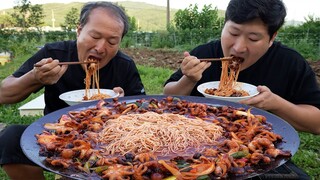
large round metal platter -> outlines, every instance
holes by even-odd
[[[63,176],[75,179],[100,179],[100,177],[89,177],[83,173],[75,172],[69,169],[56,168],[50,165],[45,161],[45,157],[39,155],[40,146],[37,143],[36,134],[40,134],[44,129],[44,124],[49,123],[56,123],[63,114],[67,114],[69,111],[80,110],[95,106],[98,101],[94,101],[92,102],[82,103],[64,108],[46,115],[36,121],[29,126],[24,132],[21,139],[21,147],[26,156],[35,163],[44,169]],[[247,109],[252,108],[251,110],[252,114],[257,114],[262,115],[266,117],[268,123],[272,124],[273,132],[277,133],[283,137],[283,142],[277,144],[277,148],[282,150],[290,151],[293,156],[297,152],[300,142],[298,134],[292,126],[282,119],[266,111],[256,108],[249,107],[245,105],[233,102],[224,101],[215,99],[210,99],[202,97],[182,96],[172,96],[174,97],[191,102],[203,103],[208,104],[214,106],[230,106],[238,108],[243,108]],[[290,158],[280,158],[270,164],[263,166],[255,168],[255,172],[249,175],[233,177],[230,177],[230,179],[244,179],[263,174],[285,163]],[[128,103],[133,102],[140,99],[154,99],[161,100],[167,97],[163,95],[154,95],[150,96],[130,96],[118,98],[120,102],[124,101]],[[112,99],[107,99],[104,101],[112,101]]]

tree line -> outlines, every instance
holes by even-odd
[[[195,46],[212,40],[220,38],[220,34],[223,26],[224,21],[224,17],[219,17],[217,8],[211,5],[205,5],[201,10],[196,4],[179,10],[175,13],[173,21],[168,24],[165,30],[160,30],[152,32],[145,32],[138,29],[137,21],[135,17],[129,17],[130,29],[129,33],[123,40],[122,47],[142,46],[146,46],[154,48],[179,48],[190,49]],[[74,31],[78,25],[79,9],[73,8],[65,15],[64,22],[60,25],[62,28],[62,32],[42,32],[41,27],[44,23],[43,19],[44,15],[42,5],[32,5],[29,0],[19,0],[14,8],[12,13],[5,15],[0,15],[1,33],[1,39],[8,42],[18,39],[22,39],[33,42],[34,37],[30,37],[36,34],[37,39],[35,42],[42,43],[60,40],[65,40],[69,38],[75,38]],[[285,26],[280,29],[277,39],[281,41],[285,44],[296,49],[303,54],[307,59],[320,60],[320,18],[311,16],[306,18],[304,23],[297,26]],[[6,30],[4,27],[18,27],[21,32],[14,32]],[[8,49],[8,47],[3,47],[0,44],[0,49]],[[30,32],[32,27],[37,30],[34,32]],[[11,38],[9,41],[4,37]]]

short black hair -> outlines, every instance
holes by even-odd
[[[282,0],[231,0],[228,5],[227,9],[225,13],[225,22],[230,20],[238,24],[242,24],[251,21],[255,19],[260,19],[267,25],[268,29],[268,33],[271,38],[275,32],[277,32],[284,23],[286,15],[286,8]]]
[[[99,8],[103,8],[107,10],[112,12],[112,14],[119,18],[123,23],[124,25],[124,29],[122,35],[123,38],[127,33],[129,29],[129,25],[128,18],[123,9],[120,7],[110,2],[104,1],[98,1],[96,2],[89,2],[85,4],[81,10],[79,22],[79,25],[83,27],[88,22],[88,18],[93,9]]]

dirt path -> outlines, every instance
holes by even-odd
[[[179,63],[177,62],[183,58],[183,53],[181,52],[166,50],[160,49],[152,50],[145,48],[128,48],[121,50],[124,52],[135,60],[136,63],[140,65],[145,65],[155,67],[160,67],[169,68],[175,70],[179,67]]]

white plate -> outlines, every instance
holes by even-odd
[[[205,90],[209,88],[218,88],[219,86],[220,81],[211,81],[213,82],[209,82],[201,84],[196,89],[206,97],[208,98],[212,98],[229,101],[233,102],[237,102],[241,100],[247,99],[256,95],[259,94],[259,93],[256,86],[247,83],[241,82],[237,82],[236,89],[239,90],[241,89],[247,91],[249,94],[249,96],[237,97],[227,97],[212,95],[205,93]]]
[[[60,95],[59,98],[64,101],[69,105],[73,105],[78,104],[82,102],[86,102],[95,101],[93,100],[83,100],[83,98],[85,94],[85,89],[81,89],[83,90],[76,90],[67,92]],[[110,89],[100,89],[100,93],[110,95],[108,96],[112,96],[109,98],[114,98],[119,96],[119,93],[117,93]],[[98,93],[98,90],[96,89],[90,89],[89,92],[89,97],[91,97],[93,95]]]

